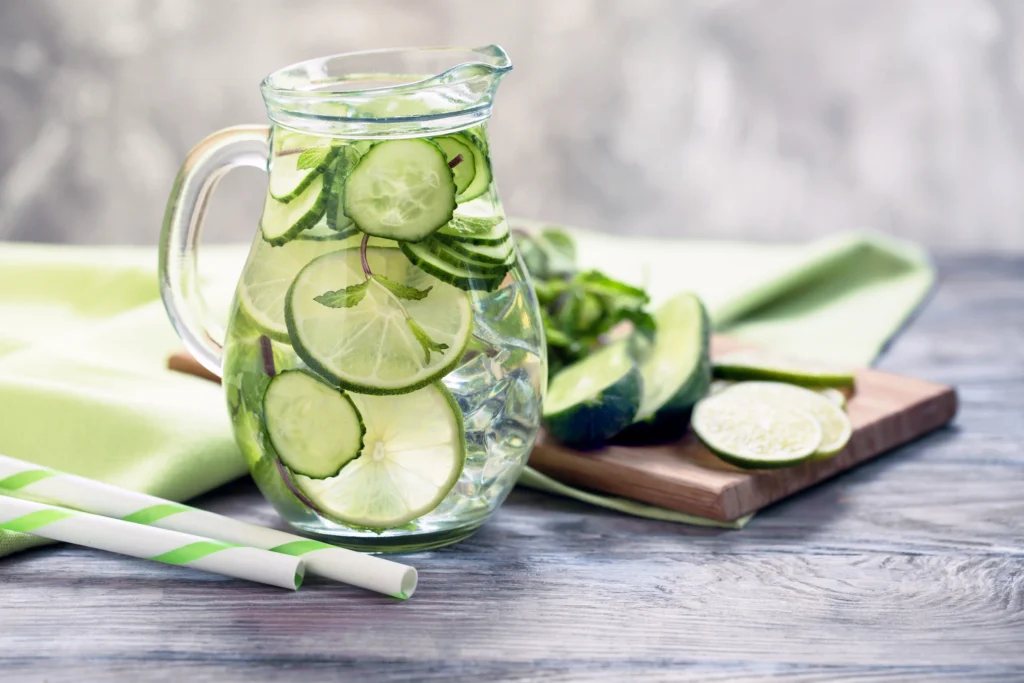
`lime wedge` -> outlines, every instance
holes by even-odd
[[[336,477],[325,479],[312,479],[299,475],[295,477],[296,484],[322,514],[345,524],[380,529],[403,525],[435,509],[453,488],[463,470],[466,448],[462,414],[452,395],[440,382],[414,392],[396,396],[350,395],[366,425],[361,454],[344,467]]]
[[[306,264],[324,254],[341,248],[345,243],[338,241],[293,240],[281,246],[273,246],[258,237],[250,255],[240,282],[237,294],[239,304],[252,321],[271,338],[287,343],[289,339],[285,319],[285,296],[291,283]]]
[[[822,430],[822,439],[814,454],[814,459],[826,459],[841,451],[852,436],[852,426],[848,417],[842,409],[820,393],[790,384],[771,382],[752,382],[737,383],[727,391],[736,396],[750,396],[763,401],[794,406],[807,412],[818,421]]]
[[[716,377],[733,380],[769,380],[785,382],[811,387],[835,387],[854,386],[854,374],[850,369],[819,362],[793,359],[784,355],[770,352],[746,350],[734,352],[715,359],[714,364],[714,373]]]
[[[373,394],[402,394],[421,388],[450,372],[458,362],[471,336],[473,324],[470,299],[462,290],[445,283],[413,265],[399,249],[371,248],[367,250],[367,262],[373,274],[384,278],[395,286],[427,293],[420,298],[402,298],[375,280],[367,281],[362,268],[359,248],[332,252],[313,260],[296,277],[287,295],[285,316],[292,347],[310,368],[336,385],[355,392]],[[324,301],[323,295],[340,292],[354,286],[362,286],[361,297],[354,301],[332,306]]]
[[[697,402],[692,415],[692,427],[699,438],[710,450],[724,460],[739,467],[751,469],[767,469],[791,466],[807,460],[815,453],[822,441],[823,430],[818,422],[810,413],[787,402],[764,400],[757,396],[736,392],[732,388]]]
[[[544,417],[548,432],[565,444],[579,448],[593,448],[601,445],[621,431],[632,422],[640,402],[642,380],[638,369],[629,353],[626,342],[620,342],[602,349],[560,371],[552,380],[544,404]]]

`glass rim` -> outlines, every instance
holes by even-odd
[[[261,81],[260,87],[262,94],[314,99],[332,97],[368,95],[385,95],[389,93],[417,89],[436,81],[450,85],[483,78],[491,78],[505,74],[513,68],[512,63],[506,52],[498,44],[479,47],[441,46],[384,48],[340,53],[303,60],[275,70]],[[356,57],[377,56],[406,53],[438,53],[443,52],[460,52],[492,58],[461,62],[439,73],[395,85],[337,91],[280,87],[274,83],[286,73],[303,68],[320,67],[328,63]],[[475,73],[466,77],[448,78],[454,74],[474,66],[486,67],[488,71]]]

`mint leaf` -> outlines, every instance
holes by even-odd
[[[370,280],[366,280],[362,282],[342,289],[325,292],[313,299],[326,307],[335,308],[346,308],[354,306],[361,302],[365,295]]]
[[[422,300],[428,295],[432,288],[432,286],[422,290],[411,287],[388,279],[380,275],[373,275],[374,279],[393,294],[401,299],[414,300]]]
[[[331,152],[331,147],[313,147],[305,150],[297,157],[297,170],[317,169],[322,167],[326,163]]]
[[[587,292],[600,296],[607,297],[617,307],[639,307],[649,302],[649,297],[644,290],[611,278],[595,269],[579,274],[575,278],[577,282],[582,283]]]
[[[425,363],[429,365],[431,351],[442,352],[450,347],[446,344],[440,344],[433,341],[422,327],[412,318],[408,317],[406,322],[416,339],[420,344],[424,351],[425,357]]]

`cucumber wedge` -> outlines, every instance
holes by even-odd
[[[631,423],[641,402],[643,380],[639,369],[635,363],[625,342],[620,342],[606,347],[560,371],[552,380],[543,407],[543,415],[548,432],[564,444],[578,449],[592,449],[602,445]]]
[[[456,206],[456,190],[453,173],[441,148],[429,140],[419,138],[380,142],[372,147],[359,161],[348,175],[344,187],[343,209],[345,215],[352,219],[362,232],[374,236],[406,242],[417,242],[426,238],[450,221]]]
[[[504,264],[485,261],[458,251],[447,244],[431,237],[421,243],[442,260],[456,267],[463,267],[487,276],[500,277],[507,272],[508,266]]]
[[[638,336],[636,341],[642,352],[641,370],[644,380],[644,392],[636,418],[636,423],[625,436],[631,440],[662,440],[678,438],[687,430],[689,414],[694,404],[708,393],[711,380],[711,367],[709,356],[710,326],[706,312],[699,298],[691,293],[683,293],[669,300],[655,312],[656,331],[653,344]]]
[[[465,290],[473,290],[492,291],[498,287],[503,279],[503,275],[497,275],[482,272],[472,268],[467,264],[456,265],[445,261],[432,251],[427,245],[414,243],[401,243],[401,249],[410,262],[427,273],[442,281]]]
[[[283,245],[295,238],[303,231],[316,225],[323,216],[326,208],[326,194],[324,190],[325,174],[319,173],[299,195],[287,203],[276,200],[268,193],[260,223],[263,239],[275,246]]]
[[[447,243],[453,251],[476,261],[495,264],[507,267],[511,265],[515,257],[512,242],[508,241],[497,245],[467,244],[454,240]]]
[[[293,472],[314,479],[323,479],[336,476],[344,466],[360,455],[366,430],[359,412],[346,394],[301,370],[281,372],[270,381],[263,398],[263,415],[268,437],[281,462]]]
[[[509,227],[506,220],[500,216],[485,217],[455,216],[451,221],[435,233],[436,238],[449,242],[458,242],[468,244],[493,245],[502,244],[508,241],[510,236]]]
[[[271,170],[268,191],[273,198],[281,202],[289,202],[299,196],[313,181],[318,175],[323,173],[332,164],[337,153],[336,149],[328,147],[311,147],[303,153],[295,153],[274,157]],[[301,169],[297,167],[301,162],[306,164],[310,163],[310,157],[305,155],[311,151],[315,154],[312,159],[313,166]]]
[[[460,133],[452,136],[465,144],[472,151],[475,174],[473,180],[465,190],[457,195],[456,200],[459,204],[468,202],[481,196],[488,190],[491,184],[492,176],[490,165],[486,152],[481,146],[477,138],[467,133]]]
[[[455,136],[443,136],[432,139],[443,151],[453,172],[457,193],[463,193],[471,184],[476,174],[474,156],[474,152],[463,138]],[[457,159],[461,159],[454,167],[450,164]]]

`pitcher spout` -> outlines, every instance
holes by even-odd
[[[474,48],[400,48],[341,54],[307,61],[284,68],[267,77],[260,86],[270,119],[280,126],[321,135],[361,138],[399,137],[443,133],[475,125],[489,118],[501,77],[513,68],[507,53],[497,44]]]

